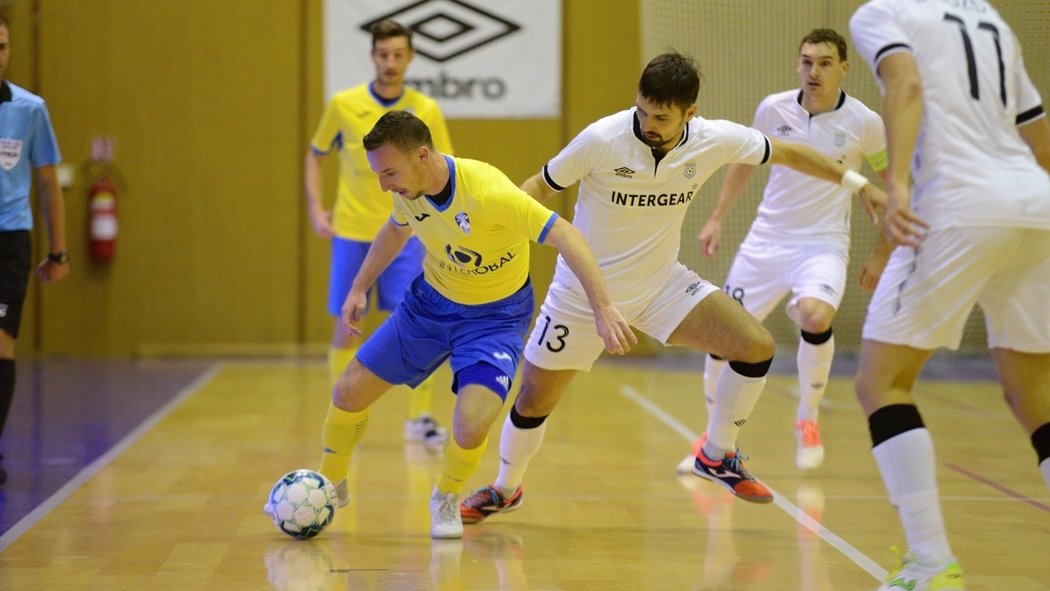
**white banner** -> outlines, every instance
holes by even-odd
[[[367,29],[378,20],[390,18],[412,29],[416,57],[407,70],[407,83],[437,100],[447,118],[556,118],[560,116],[561,48],[561,0],[324,0],[325,94],[329,99],[338,91],[375,78],[374,66],[370,59],[371,36]]]

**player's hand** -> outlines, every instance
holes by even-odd
[[[869,182],[858,193],[858,194],[872,223],[877,225],[878,221],[877,210],[885,207],[887,202],[887,195],[883,190]]]
[[[709,219],[704,225],[698,236],[698,240],[701,248],[702,254],[709,258],[714,256],[720,246],[721,228],[721,223],[716,220]]]
[[[357,324],[363,319],[367,310],[367,292],[362,292],[351,289],[344,302],[341,312],[341,319],[350,336],[360,336],[362,331]]]
[[[860,271],[859,282],[862,288],[869,291],[874,290],[888,261],[888,255],[876,252],[873,252],[865,261]]]
[[[910,207],[910,190],[906,187],[894,190],[892,187],[887,197],[886,210],[883,222],[883,232],[892,244],[900,246],[915,247],[921,242],[929,228],[929,224],[913,212]]]
[[[68,275],[70,271],[70,267],[68,263],[60,263],[45,259],[36,267],[34,272],[39,278],[46,282],[51,283],[60,281]]]
[[[332,224],[332,215],[331,211],[321,210],[310,210],[311,224],[316,234],[322,238],[328,239],[333,237],[335,234]]]
[[[595,311],[595,320],[598,333],[604,341],[606,351],[613,354],[622,355],[630,350],[630,345],[637,343],[637,338],[620,312],[616,307],[610,304]]]

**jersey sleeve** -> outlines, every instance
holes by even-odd
[[[912,48],[907,37],[898,25],[895,12],[888,2],[880,0],[873,0],[859,7],[850,19],[849,26],[854,45],[859,53],[869,65],[873,73],[877,73],[878,64],[887,55],[904,51],[911,52]]]
[[[311,147],[314,152],[320,154],[329,154],[333,149],[337,150],[341,148],[342,131],[341,124],[336,105],[336,101],[332,100],[327,105],[313,137],[311,140]]]
[[[33,114],[31,141],[29,147],[29,160],[33,167],[38,167],[58,164],[61,160],[57,139],[45,104],[41,103],[38,109],[34,109]]]
[[[593,170],[605,148],[606,144],[599,136],[594,123],[581,132],[552,159],[543,168],[543,179],[553,190],[562,191],[571,186],[588,174]]]
[[[394,199],[392,212],[390,218],[397,226],[409,226],[408,217],[409,213],[407,211],[403,203],[400,199]]]
[[[537,243],[542,243],[558,216],[518,187],[500,171],[494,167],[489,166],[486,185],[489,189],[485,202],[485,214],[496,223],[513,231]]]
[[[711,128],[717,135],[718,145],[722,149],[724,161],[728,163],[739,163],[757,165],[767,163],[771,154],[771,145],[766,135],[757,129],[729,121],[721,120],[719,121],[709,121]]]
[[[772,97],[768,96],[760,102],[756,108],[752,122],[752,127],[764,133],[768,133],[768,128],[771,109],[770,104]]]
[[[1032,82],[1025,67],[1021,47],[1015,36],[1014,44],[1017,48],[1015,62],[1015,81],[1017,101],[1017,108],[1016,125],[1020,126],[1035,120],[1046,115],[1042,103],[1041,97],[1037,89]]]

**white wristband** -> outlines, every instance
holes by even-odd
[[[856,193],[869,183],[869,181],[866,177],[855,171],[851,170],[847,170],[843,175],[839,185],[847,189],[852,193]]]

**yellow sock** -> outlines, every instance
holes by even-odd
[[[411,391],[408,413],[408,419],[412,420],[420,418],[423,414],[430,414],[432,402],[434,376],[432,374],[422,383]]]
[[[442,494],[453,493],[457,495],[461,493],[465,483],[473,474],[479,465],[488,443],[487,438],[477,447],[469,450],[461,448],[455,440],[455,436],[450,436],[445,449],[443,471],[437,483],[437,490]]]
[[[333,482],[337,484],[346,478],[349,465],[355,446],[362,438],[367,428],[369,409],[357,412],[352,412],[343,410],[330,403],[327,415],[322,428],[322,435],[323,453],[321,466],[319,471]]]
[[[358,348],[356,345],[348,348],[329,347],[328,352],[328,363],[330,382],[333,386],[343,374],[350,361],[355,357]]]

